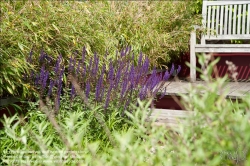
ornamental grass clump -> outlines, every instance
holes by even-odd
[[[63,59],[61,55],[53,62],[52,58],[43,51],[41,52],[39,60],[40,66],[40,71],[37,73],[32,72],[30,76],[31,80],[34,80],[33,84],[42,99],[47,96],[55,99],[54,106],[55,104],[55,110],[59,111],[61,95],[68,95],[73,102],[77,96],[76,89],[72,83],[72,78],[74,78],[90,103],[96,105],[102,105],[106,112],[107,111],[112,110],[112,107],[116,107],[122,109],[122,113],[126,110],[130,110],[129,105],[137,101],[137,97],[141,100],[151,97],[155,97],[164,84],[164,81],[167,81],[174,72],[174,66],[173,64],[170,72],[166,71],[164,74],[160,73],[157,73],[156,68],[153,68],[152,74],[149,75],[150,71],[150,63],[148,58],[141,53],[140,53],[138,57],[133,54],[130,46],[116,53],[116,58],[112,59],[108,59],[106,53],[104,62],[96,52],[93,57],[86,56],[86,51],[85,46],[81,52],[77,51],[70,57],[68,64]],[[32,63],[32,59],[30,55],[28,62]],[[180,65],[177,71],[180,72]],[[52,63],[55,67],[50,67]]]

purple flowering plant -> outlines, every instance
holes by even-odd
[[[39,60],[40,64],[42,65],[40,71],[31,75],[31,80],[33,80],[35,86],[39,92],[40,96],[48,96],[56,98],[54,104],[57,111],[59,110],[63,92],[66,97],[68,94],[70,102],[74,102],[74,100],[77,96],[76,90],[69,80],[65,80],[67,75],[73,75],[88,99],[88,101],[94,104],[102,105],[105,110],[112,110],[112,107],[119,107],[122,111],[130,110],[130,102],[135,104],[137,98],[143,100],[149,97],[155,97],[164,84],[164,81],[168,80],[175,70],[173,64],[170,72],[166,71],[164,74],[158,73],[154,67],[151,74],[149,76],[150,68],[150,63],[148,58],[141,53],[136,57],[132,52],[130,47],[121,50],[120,53],[117,52],[115,60],[112,59],[104,59],[110,63],[106,64],[102,60],[101,56],[96,53],[91,57],[86,55],[85,46],[80,54],[77,50],[70,58],[67,66],[60,54],[56,60],[55,59],[53,70],[51,70],[52,59],[43,51],[41,52]],[[179,73],[181,68],[179,66],[176,72]],[[28,62],[32,62],[31,56]],[[107,54],[104,56],[107,58]]]

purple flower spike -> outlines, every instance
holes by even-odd
[[[75,94],[75,89],[73,85],[72,84],[71,91],[71,96],[70,96],[72,100],[74,98],[76,93]]]
[[[181,69],[181,66],[179,65],[178,66],[177,73],[178,75]]]
[[[170,78],[170,75],[168,71],[166,71],[163,77],[163,80],[166,81]]]
[[[84,77],[86,73],[86,67],[84,63],[82,71],[82,77]]]
[[[82,62],[78,61],[78,65],[76,71],[77,74],[80,74],[80,67],[81,63]]]
[[[39,61],[40,62],[42,62],[44,60],[46,53],[42,50],[40,54]]]
[[[170,71],[170,75],[172,75],[174,71],[174,64],[172,62],[172,66]]]
[[[129,77],[132,83],[133,81],[134,83],[135,74],[134,65],[132,63],[131,67]]]
[[[145,99],[147,91],[146,87],[145,86],[141,88],[139,93],[139,97],[141,101],[142,100]]]
[[[30,77],[33,81],[34,77],[34,71],[31,71]]]
[[[41,80],[42,84],[42,89],[44,90],[46,88],[47,82],[49,76],[49,72],[47,71],[46,70],[43,76],[43,79]]]
[[[52,60],[52,59],[49,55],[46,54],[45,58],[49,64]]]
[[[95,75],[97,74],[99,65],[99,58],[95,52],[93,66],[92,70],[92,74]]]
[[[45,66],[43,65],[40,71],[40,77],[39,80],[41,86],[42,84],[43,78],[45,74],[46,70],[45,72]]]
[[[149,60],[146,56],[146,58],[143,65],[141,69],[142,69],[143,72],[147,72],[149,68],[150,62],[149,64]]]
[[[88,82],[87,80],[86,87],[86,97],[89,98],[90,88],[91,90],[90,84],[89,80]]]
[[[127,88],[127,83],[128,85],[127,80],[128,79],[124,80],[123,79],[122,87],[121,94],[120,98],[122,99],[123,98]]]
[[[101,94],[103,81],[103,72],[98,80],[98,82],[96,86],[95,98],[98,102]]]
[[[125,51],[125,57],[127,54],[128,53],[131,51],[131,47],[129,46],[128,46]]]
[[[121,58],[125,56],[126,53],[124,49],[122,49],[120,53]]]
[[[61,62],[60,55],[57,59],[54,69],[55,74],[59,73],[60,67],[60,60]]]
[[[113,81],[110,81],[110,86],[108,90],[105,103],[105,107],[103,108],[107,109],[108,105],[109,105],[110,97],[113,86]]]
[[[62,89],[62,85],[64,70],[66,69],[62,68],[60,72],[59,77],[57,84],[58,85],[57,94],[56,100],[55,103],[56,101],[55,106],[55,111],[58,111],[60,107],[60,97]]]
[[[109,80],[113,80],[114,76],[114,70],[112,62],[110,62],[109,69],[108,78]]]
[[[38,85],[39,83],[40,75],[38,73],[35,78],[35,85]]]
[[[50,80],[49,91],[48,90],[48,95],[49,97],[52,93],[53,88],[54,84],[54,81],[52,80]]]

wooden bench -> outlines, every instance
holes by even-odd
[[[250,40],[250,1],[207,1],[203,0],[202,15],[203,16],[202,23],[202,27],[194,26],[194,31],[191,32],[190,45],[190,78],[191,82],[196,82],[196,53],[250,53],[250,44],[211,44],[219,41],[242,40]],[[196,31],[199,27],[205,30],[205,31],[201,37],[201,44],[196,44]]]

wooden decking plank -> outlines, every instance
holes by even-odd
[[[179,126],[179,124],[183,123],[190,115],[191,117],[193,113],[192,111],[180,110],[160,109],[153,109],[149,117],[149,119],[153,119],[157,120],[153,123],[153,125],[160,126],[165,126],[173,128],[175,128]],[[224,91],[227,90],[227,96],[230,98],[234,98],[241,97],[248,93],[250,93],[250,82],[229,82],[223,87],[222,92],[226,92]],[[185,82],[172,82],[168,85],[171,85],[169,89],[167,86],[167,94],[173,94],[177,95],[180,93],[188,93],[188,89],[190,84],[191,84],[195,87],[201,85],[207,86],[205,82],[197,82],[193,83]],[[220,93],[218,90],[218,95],[220,95]],[[199,92],[202,93],[202,92],[203,91]]]
[[[184,82],[166,82],[164,86],[161,90],[164,91],[165,86],[168,85],[166,91],[166,95],[172,95],[187,94],[188,92],[189,87],[192,83],[192,86],[196,87],[197,86],[202,85],[206,86],[206,83],[203,81],[198,81],[194,83]],[[228,91],[226,95],[227,95],[227,97],[231,98],[243,96],[249,91],[250,83],[242,82],[230,82],[226,84],[226,85],[222,90],[222,92],[218,91],[218,96],[226,90]],[[200,93],[202,93],[206,90],[201,90]]]
[[[166,86],[167,90],[170,90],[178,88],[180,86],[182,86],[186,84],[182,82],[167,82],[163,85],[164,89]]]
[[[191,114],[190,111],[181,110],[177,110],[163,109],[154,109],[151,114],[151,116],[155,116],[160,115],[162,117],[186,117],[190,115]]]
[[[150,120],[155,119],[154,125],[165,125],[171,127],[175,127],[179,124],[185,120],[185,118],[186,118],[193,114],[192,113],[191,111],[178,110],[162,109],[153,109],[149,117]]]
[[[245,90],[247,91],[243,94],[245,95],[250,94],[250,83],[249,83]]]
[[[226,93],[227,97],[231,97],[230,96],[229,94],[238,89],[238,84],[235,82],[228,82],[224,88],[223,89],[223,93],[226,89],[227,91],[227,95]]]
[[[228,95],[230,97],[239,97],[244,96],[244,95],[246,91],[246,89],[249,85],[249,83],[238,83],[236,87],[235,85],[235,90],[231,91]]]

